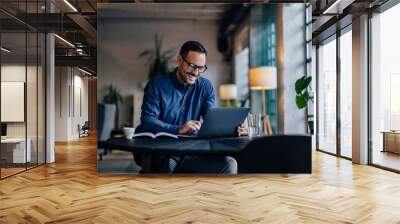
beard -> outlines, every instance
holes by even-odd
[[[194,84],[197,78],[195,74],[194,76],[191,72],[180,71],[180,75],[182,80],[185,84],[192,85]]]

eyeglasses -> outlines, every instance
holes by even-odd
[[[182,59],[188,64],[189,68],[189,72],[192,72],[196,70],[197,68],[199,72],[199,73],[203,73],[207,70],[207,66],[206,65],[204,66],[198,66],[194,64],[189,62],[190,61],[187,61],[185,57],[181,55]]]

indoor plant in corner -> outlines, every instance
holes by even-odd
[[[314,102],[313,100],[313,96],[310,84],[311,84],[312,78],[311,76],[304,75],[295,82],[296,100],[296,104],[299,109],[307,108],[309,101]],[[310,133],[313,134],[314,130],[313,131],[314,121],[314,117],[313,115],[308,113],[310,111],[307,111],[307,117]]]
[[[148,79],[150,80],[152,78],[157,75],[163,75],[167,74],[171,71],[170,70],[168,66],[169,62],[172,58],[174,55],[174,51],[172,48],[165,51],[162,51],[163,38],[156,34],[155,37],[154,48],[146,49],[139,54],[139,58],[146,57],[147,57],[147,63],[146,63],[149,67]]]
[[[118,89],[111,84],[107,86],[106,87],[106,93],[103,98],[103,103],[106,104],[114,104],[116,107],[115,123],[114,122],[115,126],[114,128],[118,128],[119,126],[119,105],[123,103],[123,98]]]

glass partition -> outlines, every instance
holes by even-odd
[[[18,32],[13,33],[1,33],[1,44],[2,48],[1,63],[1,122],[3,126],[3,130],[1,142],[1,175],[4,177],[26,170],[26,161],[30,162],[31,151],[29,151],[29,145],[26,136],[27,131],[26,118],[26,92],[27,88],[26,81],[27,74],[26,57],[26,32]]]
[[[45,61],[46,57],[45,46],[45,35],[31,26],[14,17],[13,14],[8,14],[3,11],[0,14],[0,37],[1,55],[0,59],[1,73],[0,77],[1,85],[1,103],[0,107],[1,113],[1,130],[0,159],[0,178],[4,178],[36,166],[45,162]],[[9,1],[7,2],[1,2],[0,7],[5,10],[10,9],[15,9],[18,16],[23,16],[25,12],[32,13],[42,12],[44,1],[34,1],[30,2],[24,1]]]
[[[37,165],[37,159],[38,155],[37,151],[38,147],[37,135],[38,129],[37,119],[38,115],[38,104],[37,100],[38,96],[38,90],[37,86],[38,82],[38,68],[37,64],[38,60],[38,52],[37,46],[38,36],[36,32],[28,32],[27,35],[27,72],[26,76],[27,78],[26,87],[27,91],[26,97],[27,125],[27,150],[30,151],[29,158],[27,165],[28,168],[32,167]]]

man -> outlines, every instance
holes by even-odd
[[[145,89],[141,117],[141,123],[137,128],[137,132],[165,132],[182,135],[191,134],[198,131],[201,126],[200,117],[204,117],[208,110],[214,106],[215,102],[214,88],[209,80],[200,75],[207,70],[206,61],[207,51],[203,45],[196,41],[189,41],[183,44],[177,57],[177,68],[171,73],[166,75],[154,77],[147,85]],[[193,173],[228,173],[232,174],[237,173],[237,164],[234,158],[227,156],[186,156],[182,157],[152,157],[151,171],[156,172]],[[239,128],[238,132],[244,131]]]

